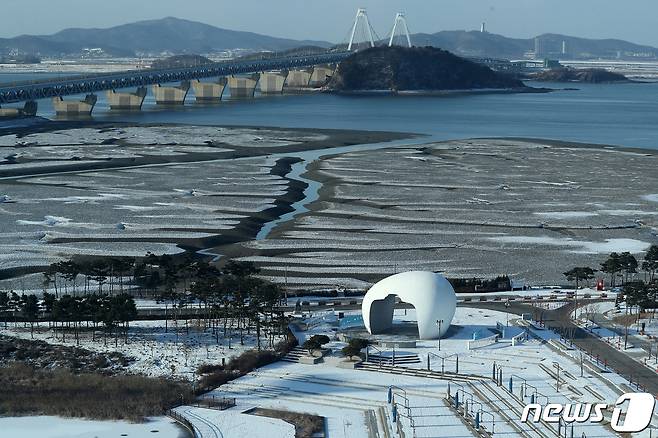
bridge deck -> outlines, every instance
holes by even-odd
[[[143,86],[179,81],[274,70],[307,67],[322,64],[339,62],[348,57],[352,52],[332,52],[323,54],[254,60],[227,61],[186,68],[133,70],[124,72],[108,73],[61,78],[57,78],[41,81],[10,84],[0,84],[0,104],[11,103],[77,94],[92,93],[100,91]]]

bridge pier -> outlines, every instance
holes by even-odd
[[[140,110],[146,97],[147,91],[145,87],[139,87],[135,93],[119,93],[114,90],[107,91],[107,98],[111,110]]]
[[[31,117],[36,116],[38,106],[36,101],[27,101],[23,108],[0,108],[0,119],[16,118]]]
[[[299,89],[308,87],[312,74],[312,70],[291,70],[286,78],[286,82],[285,84],[286,88],[295,88]]]
[[[94,94],[88,94],[83,101],[66,101],[61,97],[53,97],[53,105],[57,115],[91,115],[97,101],[97,96]]]
[[[195,96],[197,102],[217,102],[221,100],[228,81],[226,77],[220,77],[217,82],[202,82],[198,80],[192,80],[192,86]]]
[[[311,87],[320,87],[325,85],[334,74],[335,69],[328,66],[318,66],[313,69],[308,85]]]
[[[190,81],[182,81],[180,86],[171,87],[159,85],[153,85],[152,90],[157,104],[162,105],[184,105],[186,97],[190,88]]]
[[[267,72],[261,73],[259,81],[259,86],[261,93],[266,94],[280,94],[283,92],[283,88],[285,84],[288,73],[287,71],[282,71],[280,72]]]
[[[305,70],[290,70],[286,79],[285,89],[289,91],[300,91],[308,88],[308,85],[311,79],[313,68]]]
[[[247,77],[238,77],[232,76],[228,78],[228,86],[229,84],[231,98],[254,98],[255,89],[259,79],[260,75],[257,73],[251,75]]]

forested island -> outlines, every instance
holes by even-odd
[[[569,82],[592,83],[610,83],[631,82],[628,78],[622,74],[613,72],[603,69],[591,68],[585,69],[563,68],[558,68],[540,72],[531,78],[538,81],[555,82]]]
[[[343,61],[328,86],[329,90],[336,92],[372,92],[376,91],[399,92],[403,91],[420,92],[474,90],[506,90],[523,91],[536,90],[524,85],[522,81],[494,71],[488,67],[460,57],[441,49],[430,47],[416,47],[408,48],[396,47],[376,47],[358,52]]]

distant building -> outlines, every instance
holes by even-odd
[[[544,68],[554,69],[556,68],[560,68],[561,66],[559,60],[550,59],[546,58],[545,60],[544,58]]]
[[[542,56],[544,51],[543,48],[543,42],[540,37],[535,37],[534,42],[535,47],[534,50],[534,55],[535,59],[540,59]]]

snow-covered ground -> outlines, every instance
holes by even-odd
[[[339,352],[326,357],[323,363],[312,365],[280,362],[263,368],[218,388],[207,396],[235,397],[237,405],[221,415],[235,415],[238,422],[244,417],[243,412],[257,406],[320,415],[326,418],[329,437],[367,437],[393,434],[391,407],[387,402],[388,389],[393,385],[397,394],[406,394],[409,417],[413,418],[414,428],[408,418],[403,418],[402,426],[406,436],[427,437],[467,437],[474,436],[447,404],[445,397],[450,384],[452,393],[462,390],[495,416],[495,437],[539,436],[530,426],[519,421],[522,409],[530,400],[530,394],[536,391],[538,403],[615,402],[620,393],[629,392],[629,382],[612,372],[602,373],[592,360],[585,356],[582,372],[580,352],[566,347],[551,331],[530,328],[534,336],[520,345],[512,346],[509,337],[524,331],[526,326],[516,326],[518,316],[482,309],[458,307],[448,338],[441,339],[440,351],[437,341],[417,341],[417,348],[401,348],[396,350],[397,358],[418,356],[418,363],[404,363],[405,367],[424,369],[430,356],[430,367],[438,372],[443,361],[446,372],[455,372],[457,356],[459,356],[459,374],[483,376],[469,381],[454,381],[372,371],[338,368],[342,358]],[[491,333],[498,322],[504,326],[510,321],[505,338],[492,345],[469,351],[466,343],[477,332],[481,337]],[[323,318],[318,315],[311,331],[297,333],[302,339],[315,334],[328,334],[334,339],[328,346],[337,352],[344,344],[336,339],[331,317]],[[585,423],[574,426],[574,436],[607,437],[616,436],[611,430],[599,424]],[[414,310],[395,310],[395,324],[413,323],[416,319]],[[497,386],[490,379],[494,362],[503,369],[503,386]],[[203,424],[215,415],[196,410],[190,421]],[[536,426],[550,436],[556,436],[555,427],[543,424]],[[249,436],[273,438],[279,436],[262,429]],[[226,431],[220,425],[219,429],[225,438],[242,436]],[[392,357],[392,349],[378,353]],[[514,395],[510,394],[508,388],[511,377]],[[650,436],[648,430],[635,437]],[[360,313],[348,311],[346,317]],[[556,388],[558,365],[559,369],[559,384]],[[521,386],[525,387],[525,394],[520,396]],[[398,402],[402,404],[403,397],[398,395]]]
[[[80,419],[73,419],[48,416],[28,416],[24,417],[0,417],[0,436],[8,438],[113,438],[121,437],[140,438],[179,438],[187,436],[185,431],[172,420],[166,417],[155,417],[144,423],[131,423],[124,421],[95,421]]]
[[[176,377],[191,380],[196,377],[195,372],[201,364],[221,364],[223,358],[227,362],[233,357],[256,347],[256,340],[252,333],[244,336],[244,345],[240,345],[240,335],[235,329],[232,334],[229,348],[228,338],[224,339],[221,332],[217,338],[210,330],[198,325],[196,320],[190,320],[186,328],[185,322],[181,320],[176,323],[169,320],[167,333],[164,321],[138,321],[131,323],[127,343],[120,337],[116,348],[114,338],[109,334],[106,341],[101,331],[96,332],[96,340],[93,340],[90,332],[83,332],[80,336],[80,343],[79,347],[97,352],[118,352],[136,360],[127,367],[127,372],[152,376]],[[66,337],[66,343],[62,342],[61,335],[55,336],[53,332],[43,327],[36,329],[34,338],[54,344],[72,346],[76,345],[72,333]],[[0,334],[30,339],[30,329],[21,326],[15,327],[11,325],[6,329],[0,327]],[[261,340],[263,346],[269,346],[263,336]]]
[[[243,413],[227,412],[195,407],[183,406],[174,409],[178,413],[192,422],[197,437],[204,438],[226,438],[234,436],[239,437],[260,438],[295,438],[295,426],[282,420]]]

